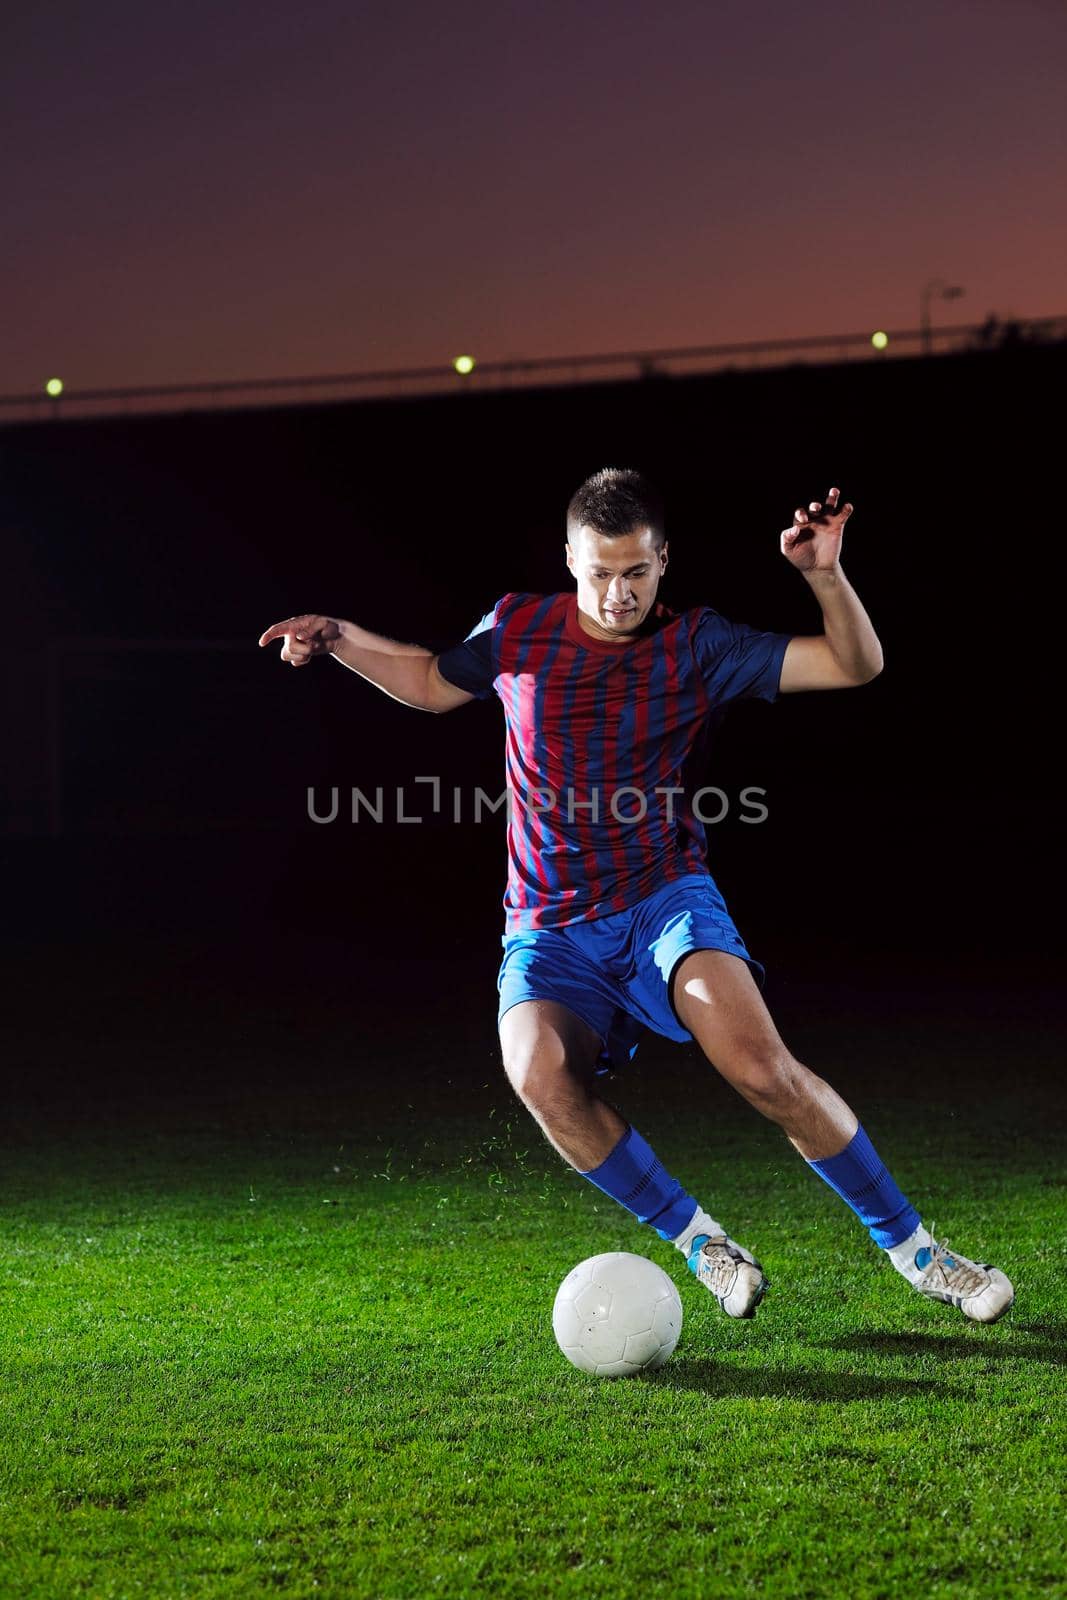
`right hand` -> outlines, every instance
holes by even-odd
[[[260,637],[258,643],[262,647],[279,638],[284,639],[280,659],[294,666],[306,665],[314,656],[332,653],[341,636],[341,629],[337,620],[322,615],[307,614],[289,618],[270,627]]]

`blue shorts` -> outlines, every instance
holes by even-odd
[[[692,1038],[675,1013],[669,992],[674,969],[683,956],[697,949],[717,949],[734,954],[747,963],[761,987],[765,977],[764,968],[749,955],[711,876],[697,872],[669,882],[632,907],[606,917],[503,936],[504,957],[498,975],[498,1022],[514,1004],[537,999],[557,1001],[572,1010],[600,1036],[603,1046],[595,1068],[597,1076],[616,1071],[633,1058],[645,1027],[680,1043]]]

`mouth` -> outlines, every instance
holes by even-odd
[[[605,608],[607,615],[613,617],[622,617],[630,614],[636,610],[635,606],[620,608]]]

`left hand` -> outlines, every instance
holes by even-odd
[[[830,488],[824,507],[820,502],[811,502],[806,512],[802,507],[796,509],[792,526],[782,531],[780,542],[781,551],[793,565],[803,572],[828,571],[838,568],[844,527],[854,508],[850,502],[838,507],[840,489]]]

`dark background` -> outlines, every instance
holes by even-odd
[[[503,790],[503,715],[495,698],[438,718],[403,707],[330,661],[296,673],[255,643],[268,624],[307,608],[343,615],[390,637],[441,648],[460,639],[504,591],[565,589],[564,508],[577,483],[602,465],[638,465],[664,489],[672,560],[659,595],[675,609],[704,603],[754,626],[804,633],[821,629],[814,597],[777,548],[794,508],[838,485],[854,505],[842,559],[885,645],[886,671],[864,689],[735,706],[722,726],[706,778],[735,798],[728,820],[708,830],[711,868],[750,947],[769,967],[768,1000],[802,980],[830,1004],[875,983],[889,1022],[901,995],[963,1004],[1009,982],[1037,985],[1027,1004],[1051,1004],[1060,969],[1058,599],[1053,572],[1061,537],[1055,420],[1067,349],[1050,345],[920,359],[433,399],[11,427],[0,433],[6,584],[4,926],[16,1041],[43,1014],[68,1017],[71,1050],[138,1002],[150,1034],[153,993],[210,1012],[212,995],[250,1015],[287,993],[291,1019],[327,1008],[337,1031],[409,1028],[418,1038],[474,1028],[481,1070],[492,1044],[506,863],[503,819],[435,821],[419,776],[439,775],[445,791]],[[422,824],[346,820],[347,791],[400,785]],[[342,786],[339,820],[319,827],[307,818],[306,790]],[[770,819],[758,827],[739,822],[736,796],[746,784],[764,787]],[[103,1072],[107,1053],[86,1056],[86,1072]]]

